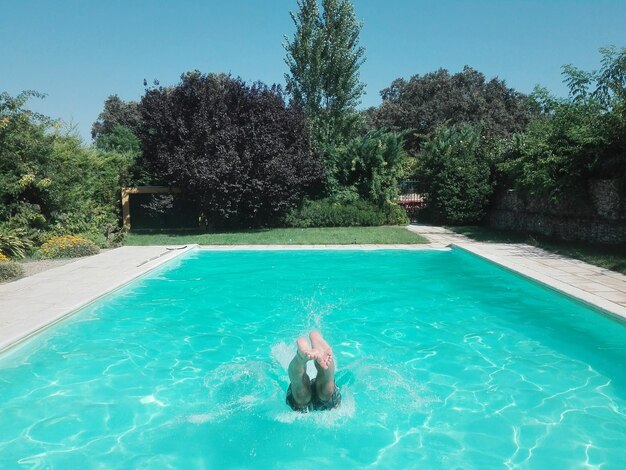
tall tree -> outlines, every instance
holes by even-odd
[[[349,0],[322,0],[322,11],[319,10],[316,0],[298,0],[299,11],[295,14],[291,13],[296,29],[293,40],[286,39],[284,46],[287,52],[285,61],[289,68],[289,73],[285,74],[287,89],[293,103],[303,108],[312,127],[317,146],[322,149],[332,149],[346,142],[355,135],[358,130],[359,117],[356,108],[364,91],[364,84],[360,82],[359,69],[364,61],[364,48],[359,46],[359,36],[362,25],[355,17],[354,7]]]
[[[322,54],[324,46],[324,38],[320,31],[320,12],[318,7],[317,0],[298,0],[299,13],[289,12],[296,27],[296,32],[292,41],[286,40],[284,46],[288,52],[285,61],[289,68],[290,74],[285,74],[287,92],[291,94],[291,101],[305,110],[307,116],[317,116],[322,106],[323,83],[322,68]]]

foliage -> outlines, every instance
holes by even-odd
[[[306,201],[301,207],[290,212],[285,218],[285,226],[305,228],[310,227],[337,227],[360,226],[399,225],[404,225],[408,223],[406,212],[396,204],[386,203],[382,207],[377,205],[360,200],[349,202],[342,202],[331,199],[324,199],[313,201]]]
[[[549,197],[553,202],[576,198],[586,198],[587,182],[591,179],[604,179],[626,177],[626,49],[619,50],[612,49],[601,49],[603,57],[601,70],[591,72],[583,72],[570,65],[564,67],[565,80],[570,88],[570,97],[566,100],[555,99],[544,89],[536,89],[532,97],[537,105],[545,112],[544,117],[533,121],[526,132],[511,139],[500,158],[497,166],[502,180],[507,184],[534,196]]]
[[[92,126],[92,135],[96,148],[106,153],[114,153],[123,154],[130,164],[126,171],[124,184],[128,186],[134,186],[149,185],[153,183],[153,176],[148,172],[147,164],[142,157],[140,141],[138,135],[142,126],[141,116],[136,102],[125,102],[115,95],[111,95],[105,102],[103,112],[99,115],[98,119]]]
[[[415,155],[419,150],[421,142],[442,125],[450,126],[464,124],[481,125],[485,138],[497,138],[509,136],[524,129],[531,118],[537,114],[537,109],[532,107],[526,96],[506,86],[505,82],[497,78],[487,81],[485,75],[466,65],[462,72],[452,75],[445,69],[423,75],[415,75],[408,80],[400,78],[393,81],[389,87],[381,91],[383,101],[379,107],[368,111],[367,115],[372,121],[371,126],[396,131],[412,131],[407,140],[408,150]]]
[[[124,134],[130,133],[136,135],[141,125],[141,116],[138,107],[138,103],[131,101],[126,103],[116,95],[111,95],[105,101],[103,110],[98,117],[97,121],[92,125],[92,137],[98,146],[106,146],[101,143],[101,138],[109,135],[120,134],[119,128],[125,128]],[[127,147],[123,150],[129,150]],[[110,148],[105,149],[110,151]]]
[[[7,256],[1,251],[0,252],[0,262],[5,261],[10,261],[10,258]]]
[[[148,89],[141,102],[140,108],[144,125],[140,136],[144,155],[154,173],[168,185],[182,188],[191,197],[197,198],[210,225],[249,225],[269,223],[294,206],[307,194],[314,194],[323,177],[323,167],[318,156],[312,150],[304,116],[301,110],[286,106],[280,88],[275,86],[270,88],[260,83],[248,86],[242,80],[215,74],[203,75],[198,72],[190,72],[181,76],[181,83],[174,87]]]
[[[50,195],[56,209],[48,229],[57,234],[100,233],[107,236],[118,229],[120,186],[124,184],[133,160],[131,155],[112,152],[103,153],[82,147],[77,139],[64,138],[56,141],[55,150],[50,163],[50,169],[55,178],[55,183],[51,188]]]
[[[53,237],[41,246],[41,256],[44,258],[69,258],[87,256],[99,253],[98,247],[91,241],[80,237],[69,235],[63,236]]]
[[[318,149],[331,151],[336,147],[346,143],[355,135],[359,125],[359,116],[355,109],[364,93],[364,85],[359,78],[359,69],[364,61],[364,48],[358,44],[362,24],[356,20],[354,8],[349,0],[321,0],[322,11],[319,10],[316,0],[298,0],[299,10],[297,14],[290,13],[296,28],[293,40],[286,39],[284,46],[287,53],[285,61],[289,68],[289,74],[285,74],[287,90],[294,104],[304,109],[313,129],[313,135]]]
[[[41,193],[48,187],[49,181],[38,170],[45,165],[47,157],[52,151],[53,138],[45,133],[52,123],[46,118],[30,111],[24,107],[27,100],[33,97],[40,98],[44,96],[35,92],[28,91],[13,97],[6,93],[0,94],[0,221],[5,220],[15,212],[20,202],[24,200],[36,205],[43,203]]]
[[[404,172],[406,157],[403,147],[403,135],[396,133],[388,133],[381,131],[372,131],[361,137],[355,138],[346,145],[336,150],[332,163],[336,170],[338,184],[344,188],[354,188],[355,193],[362,199],[373,203],[381,207],[397,198],[398,194],[398,179],[402,177]]]
[[[24,258],[29,250],[32,248],[32,244],[26,237],[24,231],[20,230],[9,230],[8,228],[0,226],[0,254],[6,255],[12,258]]]
[[[615,110],[623,114],[626,113],[626,48],[618,48],[613,46],[599,49],[602,56],[601,69],[589,72],[583,71],[570,64],[563,66],[564,81],[569,86],[571,99],[575,102],[592,99],[601,105],[604,110]]]
[[[22,266],[18,263],[13,261],[3,259],[0,252],[0,282],[11,280],[24,276],[24,270]]]
[[[559,102],[552,103],[551,116],[533,121],[525,133],[514,136],[507,144],[497,167],[502,176],[501,180],[534,196],[548,197],[554,202],[566,196],[577,193],[579,188],[584,188],[584,182],[591,178],[592,168],[597,167],[601,157],[601,150],[605,143],[602,133],[601,116],[598,109],[585,103]],[[584,191],[578,195],[584,197]]]
[[[110,132],[100,134],[96,142],[96,147],[107,152],[127,152],[133,155],[139,155],[141,143],[134,133],[129,128],[115,124]]]
[[[118,229],[119,211],[119,187],[126,179],[133,160],[131,155],[114,152],[104,152],[91,148],[86,148],[76,135],[64,133],[58,124],[25,108],[25,101],[32,96],[40,96],[35,93],[24,93],[14,98],[6,94],[0,95],[0,119],[3,123],[0,130],[0,223],[8,229],[21,229],[24,237],[36,243],[43,242],[50,232],[58,234],[73,233],[88,233],[105,237]]]
[[[484,215],[492,188],[490,180],[490,169],[481,140],[480,129],[469,125],[442,127],[436,130],[433,136],[422,145],[422,149],[418,157],[418,170],[417,174],[419,190],[426,195],[427,209],[429,215],[434,221],[452,224],[461,224],[479,221]]]

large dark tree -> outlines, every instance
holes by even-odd
[[[203,75],[196,71],[184,74],[176,87],[148,89],[140,104],[143,126],[140,135],[143,153],[153,172],[169,185],[179,187],[198,200],[209,223],[216,226],[235,225],[251,225],[267,223],[299,202],[302,197],[319,186],[323,173],[323,166],[311,147],[304,114],[301,109],[287,107],[279,87],[270,88],[260,83],[249,86],[239,79],[217,74]]]
[[[526,96],[506,86],[505,82],[497,78],[487,81],[484,75],[466,65],[462,72],[452,75],[445,69],[423,75],[415,75],[408,80],[398,79],[392,82],[391,86],[381,91],[383,102],[379,107],[368,113],[374,127],[383,128],[394,131],[412,131],[408,138],[409,150],[415,153],[424,137],[431,135],[434,130],[441,125],[472,124],[480,124],[486,137],[505,137],[525,129],[533,113]]]

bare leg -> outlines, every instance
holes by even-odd
[[[290,363],[288,369],[289,378],[291,383],[291,388],[294,401],[299,406],[307,405],[311,400],[311,390],[310,379],[306,372],[306,363],[314,357],[314,351],[309,346],[308,342],[302,337],[297,340],[298,349],[295,356]]]
[[[335,368],[335,363],[331,348],[318,331],[313,331],[309,334],[312,347],[315,352],[315,365],[318,373],[315,383],[317,393],[321,401],[328,401],[332,396],[335,390],[335,382],[334,378]]]

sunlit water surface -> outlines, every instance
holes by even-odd
[[[376,465],[382,468],[626,468],[626,327],[616,321],[459,250],[445,251],[381,251],[195,252],[156,271],[78,313],[0,358],[0,468],[358,468]],[[283,401],[288,382],[286,367],[293,354],[296,337],[317,327],[334,348],[344,403],[336,410],[305,415],[292,412]]]

